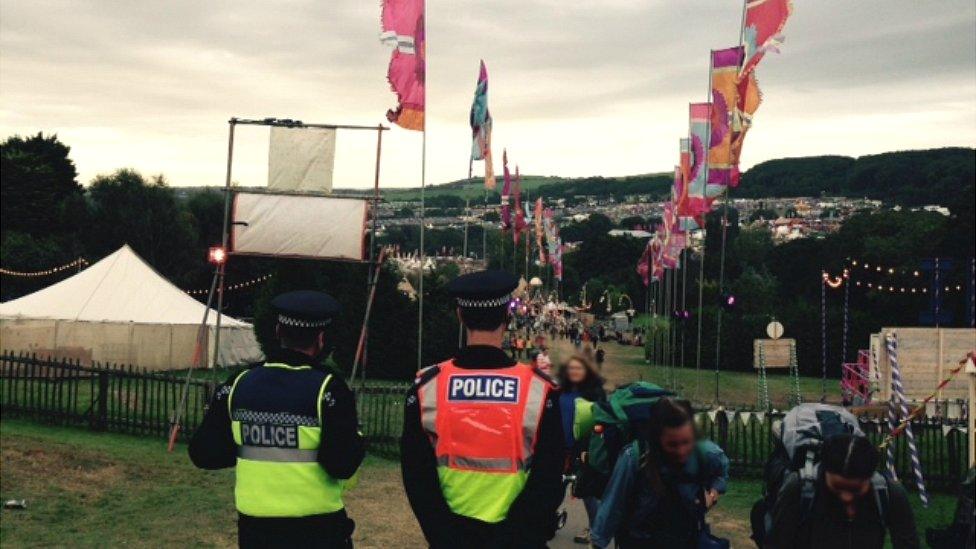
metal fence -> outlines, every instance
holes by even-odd
[[[0,357],[0,403],[4,417],[24,417],[56,424],[87,427],[91,429],[160,437],[168,436],[174,410],[185,384],[185,372],[151,372],[127,366],[111,365],[83,366],[75,362],[40,359],[32,355],[4,353]],[[763,466],[772,448],[770,435],[773,424],[783,418],[782,412],[716,410],[699,412],[696,416],[701,433],[721,446],[728,456],[734,473],[755,476],[762,474]],[[361,427],[370,451],[389,458],[398,458],[405,397],[410,383],[368,381],[354,384]],[[969,457],[963,421],[932,417],[912,423],[926,481],[931,486],[944,488],[956,486],[964,476]],[[199,425],[214,385],[213,380],[191,379],[181,437],[185,440]],[[911,486],[910,458],[904,436],[895,440],[895,472]],[[862,428],[873,441],[879,444],[888,430],[885,420],[861,418]]]

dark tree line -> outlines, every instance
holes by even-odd
[[[737,226],[738,212],[729,208],[725,252],[724,291],[736,297],[736,307],[723,313],[721,369],[746,371],[752,368],[752,339],[765,337],[765,327],[774,317],[786,326],[786,337],[797,338],[800,369],[805,375],[821,375],[821,331],[820,294],[822,269],[836,276],[853,260],[895,268],[896,274],[853,268],[851,282],[862,281],[862,286],[850,286],[847,360],[854,360],[857,350],[867,347],[869,335],[886,326],[919,326],[921,313],[931,310],[931,294],[901,292],[900,287],[930,287],[933,278],[920,270],[922,259],[937,257],[953,260],[954,268],[941,283],[950,287],[940,306],[954,317],[949,326],[968,326],[970,268],[974,251],[972,206],[958,208],[948,217],[938,213],[885,210],[852,215],[837,232],[822,238],[806,238],[775,245],[766,227]],[[571,303],[579,303],[584,282],[588,300],[594,303],[608,287],[628,294],[639,311],[654,294],[656,287],[645,288],[634,268],[647,240],[607,236],[608,219],[595,216],[573,228],[585,238],[576,251],[566,255],[564,294]],[[702,315],[702,363],[704,368],[714,368],[716,319],[723,295],[719,290],[722,210],[707,216]],[[685,331],[685,357],[692,365],[696,352],[699,255],[689,252],[678,276],[691,317],[677,328]],[[828,289],[828,376],[838,378],[843,344],[843,289]],[[896,287],[896,292],[867,290],[866,283]],[[603,317],[607,312],[603,305],[592,311]],[[626,308],[626,302],[613,305],[613,312]]]
[[[726,246],[725,289],[738,297],[738,305],[723,317],[721,368],[746,370],[751,367],[752,342],[773,316],[785,324],[788,337],[798,338],[801,370],[808,375],[820,374],[820,270],[838,274],[851,258],[913,271],[925,257],[953,258],[956,265],[946,284],[965,288],[974,245],[973,149],[947,149],[934,151],[914,151],[850,159],[835,157],[770,161],[748,171],[736,196],[809,195],[818,193],[878,196],[889,204],[939,203],[950,207],[950,217],[936,213],[886,210],[853,215],[836,234],[774,245],[767,230],[738,226],[736,210],[730,209]],[[69,148],[54,136],[12,137],[0,144],[0,265],[10,270],[35,271],[66,263],[80,256],[94,262],[126,243],[176,285],[188,289],[208,288],[213,268],[205,262],[207,248],[220,242],[224,195],[219,189],[185,194],[160,176],[146,177],[128,168],[95,178],[87,188],[80,186]],[[267,305],[274,294],[291,289],[318,288],[336,295],[345,307],[344,320],[335,326],[336,362],[347,369],[354,353],[366,299],[366,265],[350,263],[235,257],[227,264],[228,285],[272,273],[270,282],[226,294],[226,313],[253,320],[261,343],[271,345],[273,317]],[[591,302],[608,289],[630,297],[636,309],[642,310],[649,294],[634,270],[646,241],[606,234],[615,225],[606,217],[595,213],[586,221],[562,226],[563,240],[580,244],[564,258],[563,298],[578,305],[584,283]],[[369,346],[369,375],[407,380],[416,369],[417,304],[396,288],[406,277],[390,266],[380,275]],[[880,326],[919,324],[919,313],[930,305],[926,296],[852,289],[848,360]],[[457,271],[447,267],[426,277],[423,365],[446,358],[456,348],[458,325],[444,288]],[[713,366],[721,237],[721,211],[708,215],[703,287],[703,367]],[[671,179],[663,176],[640,176],[621,180],[592,178],[575,183],[542,185],[540,194],[548,198],[665,193]],[[551,281],[551,269],[534,265],[535,251],[525,272],[524,238],[516,251],[510,235],[489,228],[486,245],[491,266]],[[838,375],[842,329],[842,294],[831,289],[828,314],[830,376]],[[0,291],[4,300],[35,291],[73,274],[68,271],[36,279],[4,276]],[[428,230],[424,243],[428,255],[447,247],[460,254],[464,236],[460,229]],[[690,253],[685,262],[685,303],[697,315],[699,257]],[[391,227],[379,242],[413,250],[420,244],[417,226]],[[966,318],[965,295],[954,291],[942,305],[954,315],[954,326]],[[469,227],[469,252],[480,257],[483,242],[480,225]],[[694,357],[696,316],[686,323],[686,357]],[[889,285],[924,285],[926,281],[884,278]],[[436,207],[457,209],[459,199],[437,198]],[[861,273],[862,280],[884,275]],[[416,289],[416,274],[408,282]],[[628,305],[615,303],[613,311]]]
[[[223,191],[209,190],[184,196],[161,176],[146,177],[129,168],[96,177],[86,189],[79,185],[69,149],[54,136],[37,135],[25,138],[13,137],[0,144],[2,207],[0,262],[7,270],[36,271],[67,263],[79,256],[94,262],[127,244],[165,277],[183,289],[208,289],[214,268],[206,262],[207,248],[220,243],[224,201]],[[225,313],[253,320],[259,341],[266,349],[273,344],[274,317],[268,304],[276,293],[296,289],[320,289],[333,295],[344,305],[343,319],[334,325],[335,360],[346,371],[352,362],[359,336],[367,294],[367,265],[355,263],[243,257],[233,257],[227,264],[227,284],[234,284],[272,273],[270,281],[225,294]],[[404,276],[392,267],[385,267],[379,278],[369,337],[368,374],[374,377],[411,379],[416,370],[417,305],[396,288]],[[425,279],[425,310],[424,365],[447,358],[456,348],[458,327],[443,287],[457,272],[434,272]],[[34,279],[3,276],[2,292],[4,300],[21,296],[73,275],[74,269]]]
[[[758,164],[743,174],[741,186],[736,191],[736,196],[758,198],[768,197],[829,196],[865,197],[881,200],[890,205],[896,204],[908,207],[935,204],[954,206],[973,201],[973,176],[976,171],[976,148],[942,148],[938,149],[891,152],[854,158],[839,156],[829,156],[777,159]]]

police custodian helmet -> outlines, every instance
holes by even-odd
[[[300,290],[280,294],[270,302],[277,315],[277,323],[284,326],[313,329],[326,327],[341,313],[341,305],[331,296],[323,292],[308,290]]]
[[[477,309],[494,308],[508,305],[514,290],[518,287],[519,279],[513,274],[506,271],[496,270],[485,270],[459,276],[449,283],[447,287],[448,292],[456,301],[458,306],[463,309]]]

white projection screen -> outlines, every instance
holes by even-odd
[[[369,207],[366,199],[251,193],[238,192],[235,196],[232,210],[230,252],[234,254],[365,261],[365,228]]]
[[[270,132],[268,188],[277,191],[308,191],[324,193],[331,193],[336,145],[336,129],[272,127]]]

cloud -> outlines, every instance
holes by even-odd
[[[311,122],[377,124],[395,101],[384,78],[390,50],[378,43],[379,9],[376,2],[296,0],[276,3],[175,1],[153,4],[113,1],[0,3],[0,135],[56,131],[70,146],[84,183],[97,174],[129,165],[147,173],[164,173],[174,185],[222,184],[226,159],[226,121],[230,116],[296,118]],[[525,174],[610,175],[665,171],[675,162],[678,137],[686,130],[687,102],[706,100],[708,51],[737,43],[741,4],[709,1],[518,1],[430,0],[428,23],[428,182],[441,182],[466,176],[468,142],[467,114],[480,58],[488,62],[495,146],[506,148]],[[920,2],[909,0],[796,0],[781,55],[769,54],[757,71],[765,97],[744,151],[744,165],[782,156],[829,153],[862,154],[886,150],[976,144],[976,7],[971,0]],[[396,129],[384,135],[381,177],[384,186],[414,186],[420,182],[420,135]],[[344,132],[339,137],[336,186],[365,188],[372,184],[375,134]],[[235,153],[235,179],[245,184],[261,184],[266,173],[266,130],[240,128]]]

